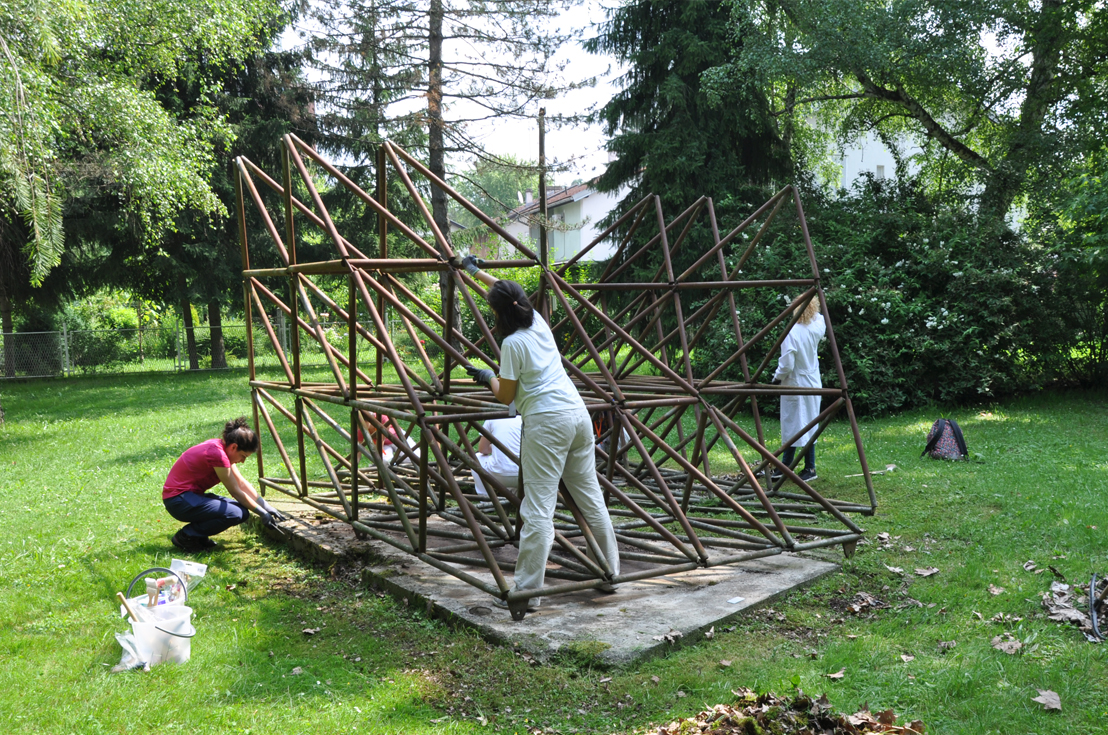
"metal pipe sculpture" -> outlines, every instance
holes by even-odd
[[[721,238],[711,198],[702,198],[667,223],[658,196],[647,196],[564,265],[551,266],[397,145],[385,142],[378,151],[376,196],[368,195],[304,142],[289,134],[284,140],[283,182],[279,182],[242,157],[236,160],[244,293],[255,429],[273,442],[282,471],[268,473],[258,451],[260,486],[283,493],[508,603],[514,619],[522,619],[530,599],[835,545],[851,556],[863,531],[849,515],[874,513],[875,495],[833,330],[828,319],[827,335],[839,386],[810,389],[771,385],[762,377],[786,333],[812,298],[828,311],[800,200],[794,187],[785,188]],[[481,422],[509,415],[487,389],[459,380],[454,371],[478,360],[497,370],[500,349],[479,307],[485,291],[459,265],[449,237],[436,226],[421,192],[436,185],[520,254],[516,259],[488,262],[487,269],[539,269],[538,307],[564,341],[563,364],[599,424],[597,471],[621,547],[622,573],[615,579],[564,486],[555,518],[556,539],[544,589],[510,594],[524,483],[510,490],[475,460],[475,438],[494,439]],[[785,447],[765,441],[758,401],[786,395],[822,395],[823,411],[811,425],[818,435],[844,410],[852,431],[869,502],[826,499],[780,459]],[[794,207],[811,271],[807,278],[740,280],[743,269],[783,208]],[[308,170],[309,165],[355,195],[378,219],[377,254],[365,255],[338,231]],[[787,289],[800,294],[751,337],[744,339],[735,296],[745,289]],[[257,208],[280,267],[252,268],[244,221],[250,205]],[[441,313],[414,293],[400,276],[417,271],[445,273],[452,294]],[[719,319],[735,350],[706,374],[697,374],[691,358]],[[571,283],[570,268],[605,240],[618,245],[597,282]],[[318,228],[311,236],[333,244],[336,259],[303,263],[297,258],[297,217]],[[425,220],[426,227],[414,229],[392,214],[385,184],[390,169]],[[713,241],[693,263],[679,273],[673,259],[702,215],[706,214]],[[302,379],[301,354],[308,346],[321,351],[334,382],[307,382]],[[284,379],[258,379],[254,350],[274,350]],[[413,243],[423,258],[389,258],[390,230]],[[336,343],[320,323],[323,309],[347,323],[345,344]],[[289,361],[269,314],[291,323]],[[455,300],[468,312],[469,332],[453,329]],[[647,262],[658,265],[651,281],[627,281],[633,265],[640,274]],[[388,320],[398,320],[409,343],[402,351],[389,329]],[[334,298],[336,275],[348,282],[345,308]],[[712,473],[712,450],[738,472]],[[739,415],[748,406],[754,433],[740,426]],[[489,495],[475,494],[473,474],[480,474]],[[284,229],[264,201],[277,199]],[[388,431],[394,431],[395,454],[383,449]],[[386,363],[399,382],[385,383]],[[756,350],[765,355],[756,366],[749,360]],[[359,355],[371,353],[372,364],[359,364]]]

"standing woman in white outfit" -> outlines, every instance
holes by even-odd
[[[479,270],[480,260],[468,255],[461,263],[472,275],[490,287],[486,297],[496,316],[496,327],[502,338],[499,378],[489,369],[466,368],[477,383],[488,386],[499,401],[506,405],[515,401],[524,423],[521,456],[524,490],[521,512],[523,520],[512,591],[531,591],[543,588],[547,560],[554,540],[553,516],[556,508],[559,480],[563,480],[594,536],[613,576],[619,573],[618,549],[611,520],[596,476],[593,427],[583,400],[562,366],[561,357],[548,324],[535,311],[519,283],[499,279]],[[537,606],[539,598],[532,598],[531,607]],[[611,591],[607,585],[600,590]]]
[[[823,316],[820,312],[818,298],[813,298],[783,341],[781,347],[781,354],[773,382],[787,386],[822,388],[817,351],[818,345],[825,335],[826,327]],[[817,417],[820,411],[821,397],[817,395],[781,396],[781,426],[782,442],[787,441],[809,423]],[[783,452],[782,460],[787,466],[792,466],[797,446],[803,448],[813,437],[818,427],[813,427]],[[805,482],[817,479],[815,456],[815,441],[804,456],[804,469],[798,474]]]

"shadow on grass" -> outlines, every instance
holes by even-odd
[[[249,402],[245,370],[217,373],[169,375],[133,375],[41,381],[12,384],[4,387],[4,404],[8,420],[67,421],[77,419],[93,420],[125,414],[137,415],[170,409],[220,403],[240,392],[247,407]],[[221,383],[228,387],[225,393],[212,388]]]

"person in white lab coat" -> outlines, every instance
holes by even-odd
[[[822,387],[817,349],[826,332],[825,320],[820,311],[818,298],[813,298],[783,341],[781,347],[781,354],[773,381],[776,385],[818,388]],[[786,442],[817,417],[820,411],[821,397],[817,395],[781,396],[780,409],[782,442]],[[808,430],[783,452],[782,461],[792,467],[797,447],[803,448],[814,436],[818,426]],[[803,470],[798,475],[807,482],[817,479],[814,440],[805,454]],[[774,477],[780,476],[775,470]]]

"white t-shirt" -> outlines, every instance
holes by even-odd
[[[518,381],[515,402],[521,414],[525,417],[543,413],[560,412],[584,407],[584,402],[562,366],[561,357],[549,327],[543,318],[536,312],[531,327],[518,330],[504,339],[501,352],[500,377]]]
[[[484,426],[495,438],[518,456],[520,451],[521,439],[522,417],[518,416],[513,418],[501,419],[492,419],[485,422]],[[496,445],[492,444],[491,451],[487,462],[482,462],[483,466],[490,471],[497,474],[507,475],[516,474],[519,469],[518,465],[500,450]]]

